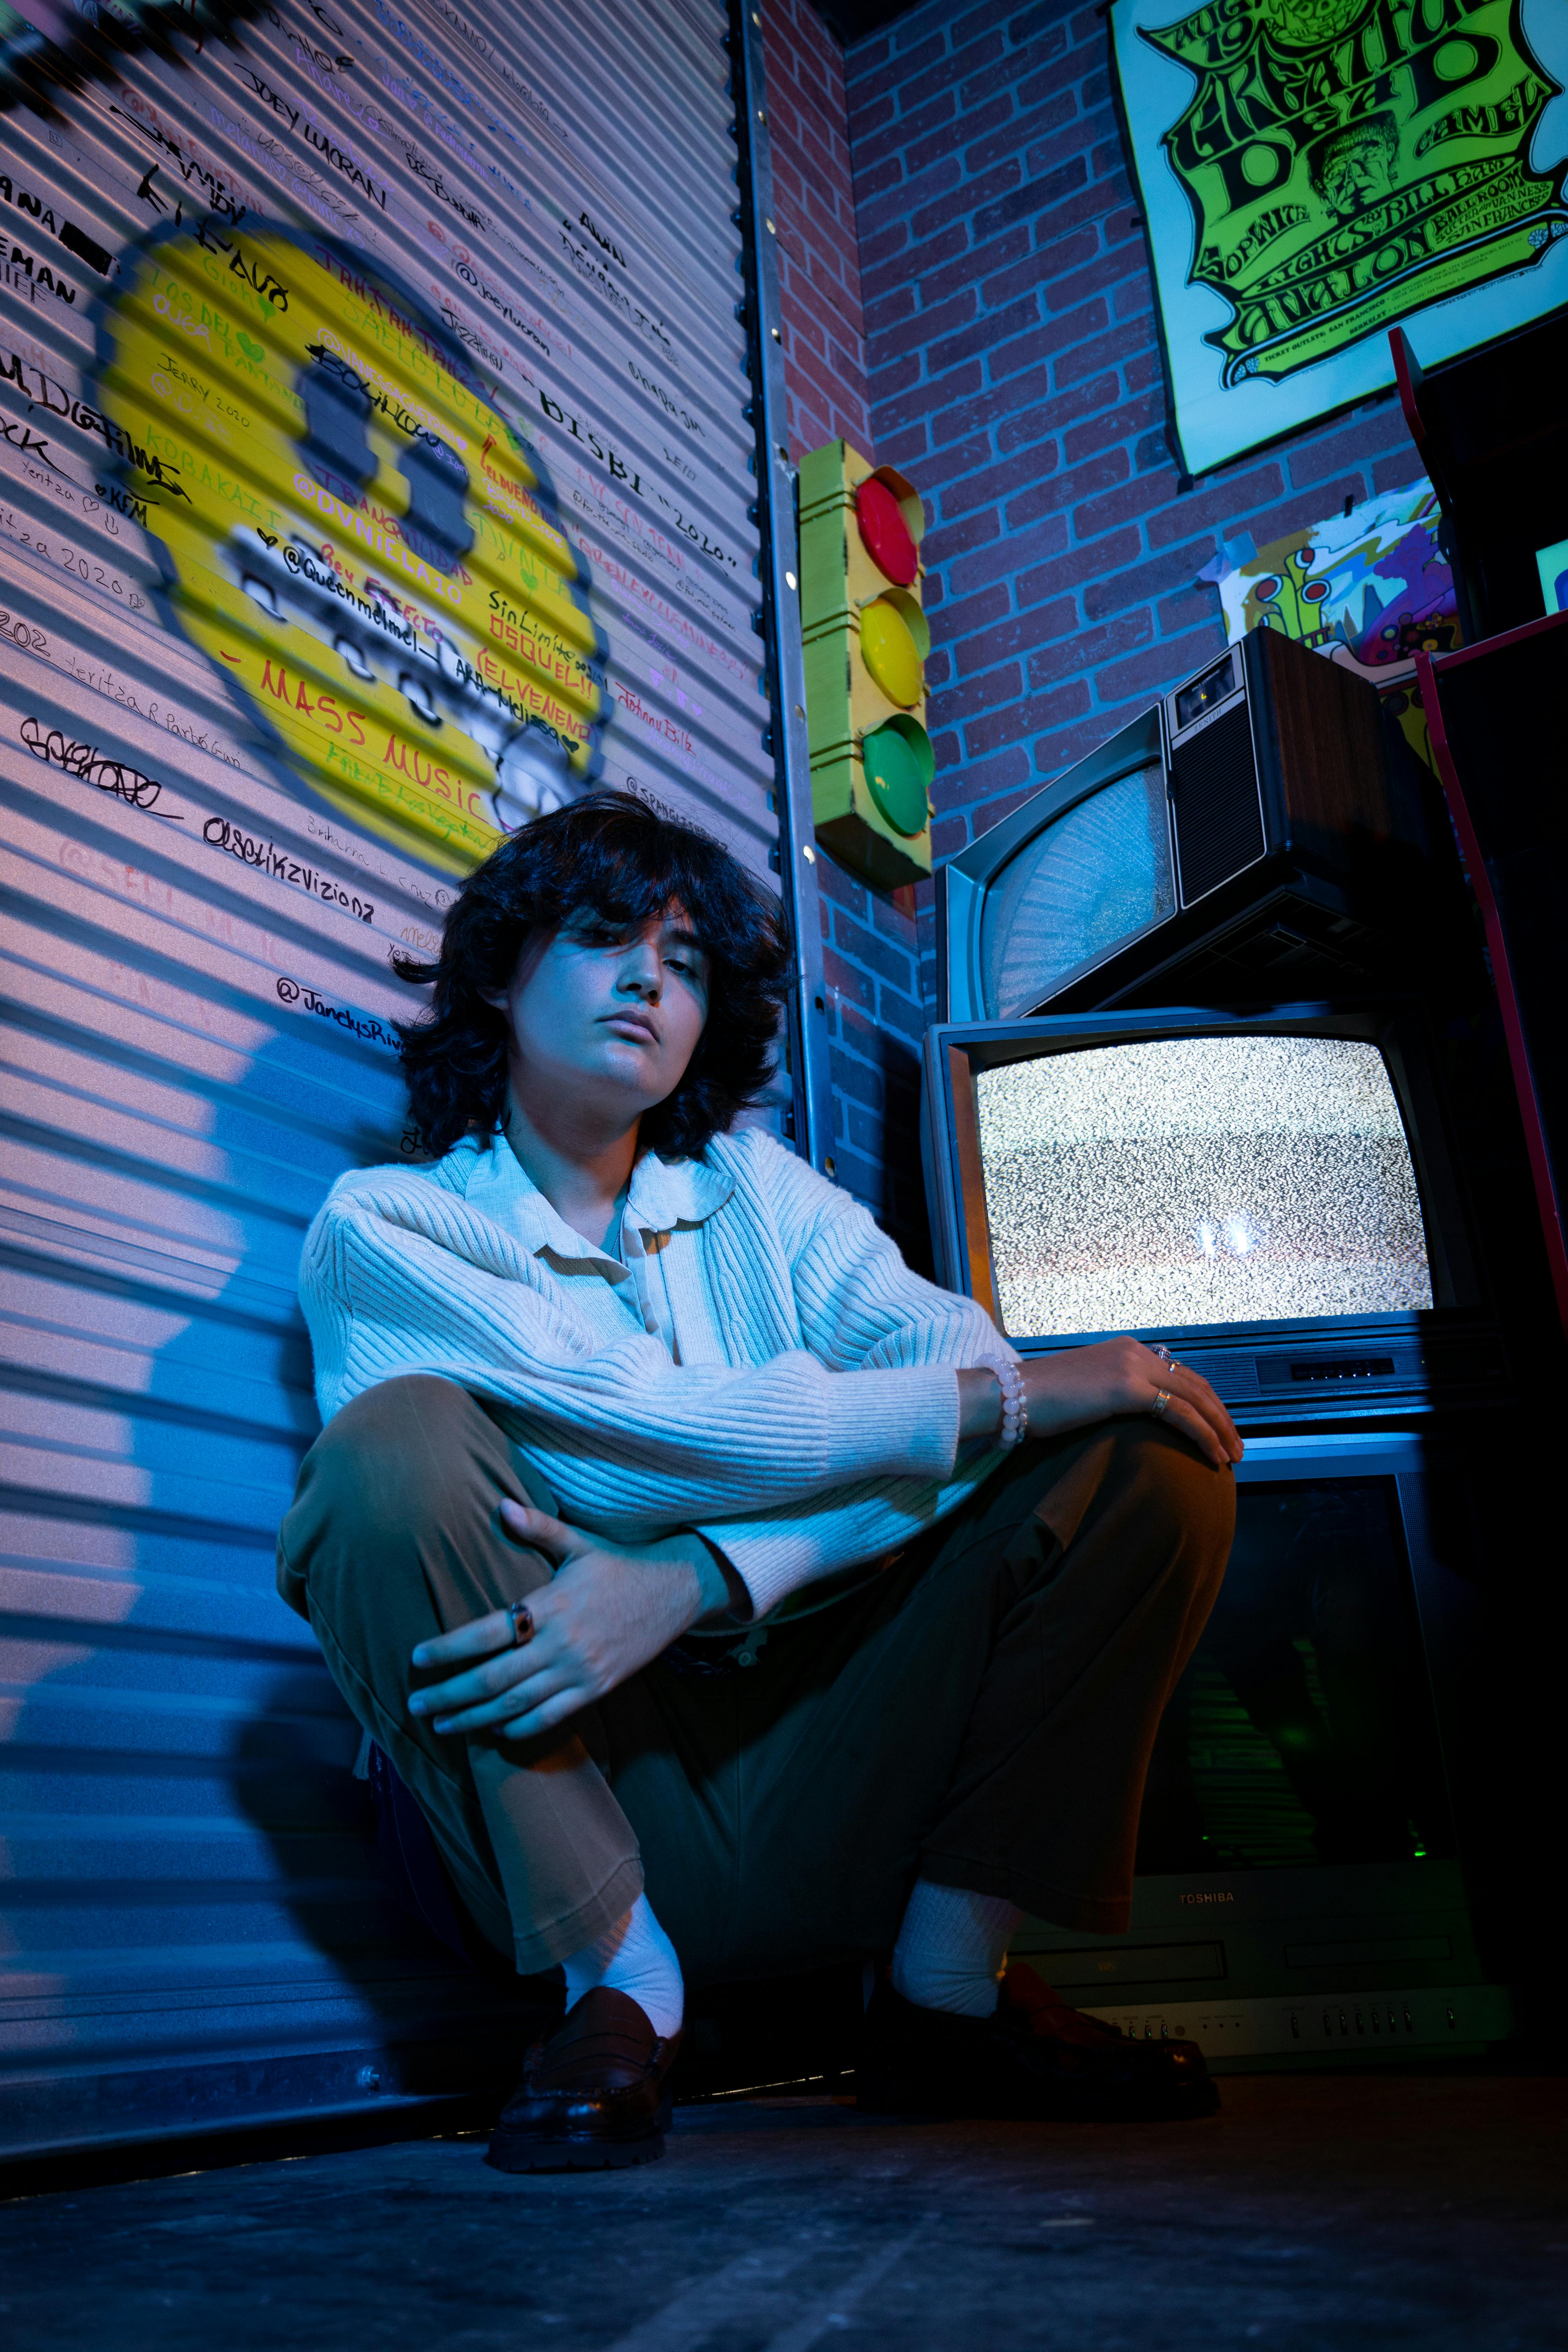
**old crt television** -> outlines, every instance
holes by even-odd
[[[1433,872],[1426,801],[1402,741],[1366,682],[1275,631],[1261,628],[1227,651],[947,863],[938,876],[938,984],[945,1019],[1004,1021],[1042,1011],[1135,1003],[1235,1004],[1330,993],[1389,980],[1426,925]]]
[[[922,1150],[938,1279],[982,1302],[1023,1355],[1056,1350],[1121,1331],[1165,1340],[1214,1383],[1241,1425],[1329,1423],[1351,1415],[1485,1402],[1505,1383],[1503,1346],[1472,1246],[1470,1216],[1458,1182],[1425,1015],[1414,1002],[1286,1006],[1244,1015],[1191,1009],[1055,1015],[1012,1023],[932,1025],[924,1041]]]
[[[1500,1801],[1473,1702],[1479,1617],[1476,1569],[1486,1499],[1469,1482],[1489,1449],[1427,1433],[1346,1431],[1250,1439],[1237,1477],[1237,1533],[1224,1586],[1194,1655],[1169,1701],[1155,1742],[1141,1814],[1131,1930],[1119,1937],[1025,1920],[1012,1947],[1067,1998],[1139,2037],[1195,2039],[1216,2071],[1474,2054],[1510,2032],[1510,1955],[1478,1947],[1478,1927],[1493,1938],[1506,1904],[1493,1900],[1484,1857]]]
[[[922,1130],[939,1276],[985,1305],[1026,1356],[1129,1330],[1166,1340],[1225,1394],[1246,1434],[1236,1546],[1220,1601],[1161,1725],[1144,1799],[1131,1933],[1121,1938],[1026,1922],[1015,1944],[1067,1998],[1141,2035],[1195,2038],[1216,2067],[1359,2061],[1479,2049],[1509,2032],[1509,2001],[1479,1953],[1463,1871],[1493,1840],[1490,1745],[1477,1728],[1478,1620],[1487,1608],[1489,1462],[1506,1433],[1501,1352],[1480,1295],[1420,1008],[1365,1003],[1237,1014],[1167,1010],[938,1026],[927,1034]]]

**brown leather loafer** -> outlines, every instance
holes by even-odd
[[[638,2003],[616,1990],[600,1987],[582,1996],[552,2038],[530,2050],[519,2090],[502,2112],[486,2157],[490,2166],[511,2172],[597,2169],[642,2164],[662,2156],[671,2110],[663,2088],[681,2037],[660,2040]]]
[[[858,2105],[870,2111],[1010,2119],[1075,2117],[1119,2120],[1196,2117],[1215,2112],[1219,2101],[1200,2050],[1184,2040],[1146,2044],[1067,2006],[1030,1969],[1014,1967],[1007,1973],[994,2016],[978,2020],[914,2006],[882,1982],[868,2009],[857,2082]]]

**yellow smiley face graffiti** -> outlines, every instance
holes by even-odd
[[[465,870],[490,853],[507,831],[579,793],[593,777],[596,728],[605,710],[601,640],[586,611],[581,568],[560,526],[535,453],[486,400],[458,344],[426,310],[343,249],[280,230],[205,226],[157,240],[124,264],[125,281],[104,322],[99,400],[153,477],[146,523],[165,550],[171,605],[182,627],[239,691],[293,773],[362,823],[447,869]]]

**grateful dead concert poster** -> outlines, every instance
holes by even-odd
[[[1387,330],[1402,326],[1424,368],[1510,333],[1568,302],[1568,0],[1215,0],[1184,10],[1178,0],[1112,0],[1111,34],[1127,136],[1151,247],[1174,425],[1184,470],[1195,475],[1387,387],[1394,380]]]

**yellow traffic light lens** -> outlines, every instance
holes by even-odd
[[[911,708],[920,700],[923,688],[921,654],[909,623],[890,599],[879,598],[861,609],[860,639],[862,656],[868,674],[889,699],[906,709]]]
[[[877,808],[892,830],[908,838],[924,832],[929,817],[928,793],[934,775],[934,754],[926,732],[916,721],[900,717],[868,731],[863,739],[862,758],[867,782]]]

